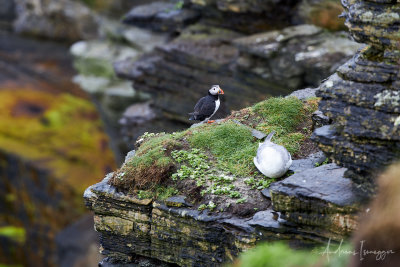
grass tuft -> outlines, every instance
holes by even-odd
[[[194,147],[210,151],[212,155],[217,158],[219,168],[232,173],[232,174],[245,176],[250,175],[251,170],[253,170],[253,158],[257,150],[258,145],[255,141],[250,131],[246,127],[238,125],[232,122],[228,122],[226,123],[217,125],[201,127],[192,133],[188,138],[189,143]]]
[[[175,170],[175,166],[170,156],[168,155],[172,149],[181,147],[181,144],[174,139],[170,134],[162,134],[147,138],[138,149],[136,155],[129,161],[122,166],[120,170],[116,172],[110,182],[114,186],[125,191],[132,192],[137,189],[145,190],[150,189],[168,179]]]

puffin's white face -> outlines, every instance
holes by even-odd
[[[224,94],[224,91],[218,86],[220,85],[213,85],[211,89],[209,90],[210,94],[215,95],[220,94]]]

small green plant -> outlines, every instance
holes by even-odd
[[[198,179],[203,177],[210,172],[208,171],[210,167],[206,162],[208,158],[205,154],[201,153],[199,149],[193,149],[189,151],[183,150],[176,150],[172,151],[171,155],[178,163],[182,163],[181,167],[177,170],[178,171],[171,176],[173,180],[181,179],[181,180],[189,178],[194,179]]]
[[[26,239],[26,233],[25,229],[21,227],[11,226],[4,226],[0,227],[0,236],[3,237],[7,238],[21,244],[25,243]]]
[[[202,211],[206,209],[207,207],[207,205],[205,204],[201,204],[198,208],[199,211]]]
[[[247,198],[245,197],[243,198],[241,198],[237,200],[236,201],[237,204],[241,204],[246,202]]]
[[[149,191],[139,190],[137,193],[137,197],[140,199],[149,199],[153,197],[153,193]]]
[[[216,204],[214,202],[210,201],[207,207],[212,211],[216,208]]]
[[[247,185],[251,186],[252,189],[256,189],[261,190],[267,188],[271,185],[271,183],[275,182],[275,179],[271,178],[266,178],[264,179],[251,177],[244,180],[244,181]]]
[[[329,163],[329,158],[326,158],[322,163],[318,163],[318,162],[315,163],[315,167],[318,167]]]
[[[184,1],[182,0],[178,1],[175,3],[174,9],[176,10],[179,10],[183,8],[184,4]]]
[[[218,206],[212,201],[208,201],[210,202],[206,205],[207,204],[201,204],[198,208],[199,211],[204,211],[202,210],[209,209],[211,211],[212,211]]]

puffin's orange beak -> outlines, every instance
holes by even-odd
[[[224,92],[220,87],[219,94],[222,94],[223,96]]]

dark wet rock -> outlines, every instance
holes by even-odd
[[[271,199],[271,195],[269,189],[263,189],[262,191],[261,189],[261,194],[268,199]]]
[[[307,100],[305,99],[316,97],[316,95],[315,94],[318,89],[319,88],[307,88],[303,89],[297,90],[293,92],[289,95],[286,97],[289,97],[294,96],[301,100]]]
[[[118,260],[108,257],[104,259],[99,263],[99,267],[162,267],[177,266],[172,264],[171,264],[154,259],[146,257],[140,256],[135,256],[134,258],[133,256],[131,262],[126,262]]]
[[[123,21],[125,23],[134,25],[145,28],[148,28],[155,31],[170,32],[179,32],[188,25],[193,23],[200,18],[200,14],[198,11],[190,9],[182,9],[177,7],[175,3],[167,2],[155,2],[152,3],[135,7],[124,16]]]
[[[358,53],[349,61],[338,69],[337,73],[333,75],[321,85],[317,95],[321,97],[320,110],[326,115],[333,120],[333,126],[329,128],[325,126],[315,131],[314,138],[325,153],[338,164],[348,168],[346,175],[352,179],[363,194],[372,195],[376,189],[375,178],[382,169],[400,158],[399,138],[400,132],[399,86],[400,74],[399,70],[400,54],[398,45],[399,21],[399,2],[361,1],[354,2],[348,1],[344,3],[346,10],[346,25],[356,41],[368,43],[367,47]]]
[[[12,22],[15,18],[16,14],[15,13],[15,4],[14,0],[3,0],[0,6],[0,29],[4,28],[6,29],[10,29]]]
[[[326,156],[320,151],[319,151],[308,156],[307,158],[303,159],[293,160],[291,166],[288,170],[294,173],[305,171],[305,170],[315,168],[326,160]]]
[[[318,110],[312,114],[312,118],[313,124],[312,129],[320,128],[320,127],[331,124],[332,120],[327,116],[322,113],[322,111]]]
[[[53,1],[49,0],[40,1],[28,0],[16,0],[17,19],[14,22],[14,30],[18,33],[57,40],[76,41],[82,39],[87,39],[96,37],[98,33],[98,24],[97,17],[92,13],[90,9],[81,3],[76,1],[66,0]]]
[[[353,190],[352,181],[343,176],[346,169],[333,164],[326,164],[326,165],[296,173],[289,177],[279,182],[272,184],[270,189],[272,200],[273,209],[280,212],[282,218],[297,225],[306,231],[312,229],[320,235],[326,237],[334,235],[334,239],[339,240],[344,236],[348,236],[357,226],[357,213],[361,210],[362,200]]]
[[[239,33],[198,24],[189,27],[184,30],[180,37],[169,43],[157,48],[155,52],[146,55],[137,61],[129,60],[118,62],[114,65],[115,70],[119,77],[133,80],[137,90],[150,93],[154,101],[154,106],[175,119],[187,122],[187,113],[191,111],[199,98],[205,95],[209,87],[213,84],[218,84],[227,92],[223,98],[221,106],[214,118],[220,118],[228,114],[230,110],[239,109],[271,96],[284,95],[301,86],[311,85],[332,73],[337,65],[344,61],[343,57],[353,53],[359,47],[343,37],[322,32],[320,28],[308,25],[297,26],[280,31],[247,37],[242,37]],[[342,47],[337,45],[338,41],[345,43]],[[265,51],[264,46],[269,46],[270,52]]]

